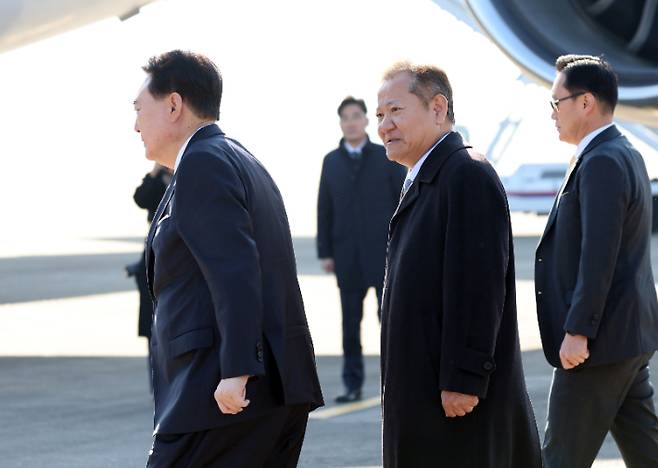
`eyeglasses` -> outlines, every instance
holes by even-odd
[[[562,98],[556,99],[550,101],[551,108],[555,111],[559,111],[559,104],[563,101],[578,97],[584,94],[586,94],[586,92],[579,92]]]

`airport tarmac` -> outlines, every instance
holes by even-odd
[[[151,439],[152,407],[147,385],[145,340],[136,337],[138,299],[132,280],[124,276],[123,267],[136,259],[142,246],[140,237],[74,240],[62,248],[50,247],[51,255],[36,254],[0,258],[0,449],[0,467],[65,468],[140,467],[144,465]],[[322,273],[316,260],[312,237],[296,237],[295,244],[301,286],[318,357],[318,368],[328,406],[312,414],[299,466],[303,468],[380,468],[381,433],[379,404],[378,350],[379,342],[374,293],[368,295],[363,328],[363,338],[367,373],[364,401],[354,405],[335,406],[332,399],[341,391],[340,372],[340,321],[338,292],[333,278]],[[538,234],[525,233],[515,238],[520,332],[527,383],[541,433],[545,424],[546,402],[552,372],[541,352],[535,314],[532,274],[532,261]],[[608,437],[594,467],[615,468],[624,466],[614,442]],[[654,270],[658,267],[658,240],[653,238]],[[653,382],[658,374],[658,358],[652,360]]]

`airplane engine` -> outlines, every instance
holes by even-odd
[[[466,0],[466,4],[482,29],[510,59],[519,65],[526,75],[545,85],[550,85],[555,75],[554,63],[558,56],[568,53],[603,55],[615,68],[619,81],[619,103],[616,114],[619,118],[652,127],[658,127],[658,1],[651,0]]]

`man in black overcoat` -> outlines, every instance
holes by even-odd
[[[555,367],[549,401],[548,418],[543,448],[546,466],[550,468],[584,468],[592,465],[608,431],[612,433],[628,468],[658,467],[658,421],[653,402],[648,363],[658,346],[658,305],[650,257],[652,205],[650,183],[642,156],[613,124],[613,114],[617,101],[617,79],[609,63],[597,57],[568,55],[556,59],[557,75],[553,85],[551,105],[560,140],[577,146],[568,174],[548,219],[545,231],[536,250],[535,275],[537,309],[544,351],[548,362]]]
[[[342,325],[344,357],[342,375],[346,392],[335,399],[340,403],[361,399],[361,391],[364,381],[364,366],[361,344],[360,330],[363,313],[363,302],[369,288],[374,287],[380,307],[384,272],[388,224],[398,202],[405,172],[402,166],[387,159],[384,148],[371,142],[366,134],[367,118],[367,109],[364,101],[350,96],[344,99],[338,107],[338,113],[343,136],[337,148],[325,156],[322,169],[318,199],[317,244],[318,255],[326,272],[335,272],[339,288],[342,308]]]
[[[524,381],[516,315],[513,243],[506,197],[496,173],[484,157],[474,152],[453,129],[454,119],[451,86],[445,73],[436,67],[401,63],[388,70],[378,96],[378,129],[389,158],[409,167],[403,197],[391,221],[382,309],[381,367],[382,379],[384,468],[537,468],[541,466],[539,440],[533,412]]]
[[[147,77],[135,102],[136,118],[135,129],[141,134],[148,158],[174,170],[173,178],[153,218],[146,245],[147,277],[155,305],[151,343],[154,383],[154,440],[147,467],[152,468],[177,467],[250,468],[295,468],[304,437],[309,411],[322,404],[312,344],[296,274],[295,260],[288,222],[281,196],[269,173],[241,144],[227,137],[214,122],[218,119],[223,80],[214,64],[208,58],[188,52],[172,51],[151,59],[146,67]]]

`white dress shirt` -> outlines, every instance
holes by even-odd
[[[354,147],[349,143],[345,140],[343,145],[344,147],[350,155],[356,154],[360,154],[365,146],[368,140],[364,139],[361,144],[360,144],[356,147]]]

